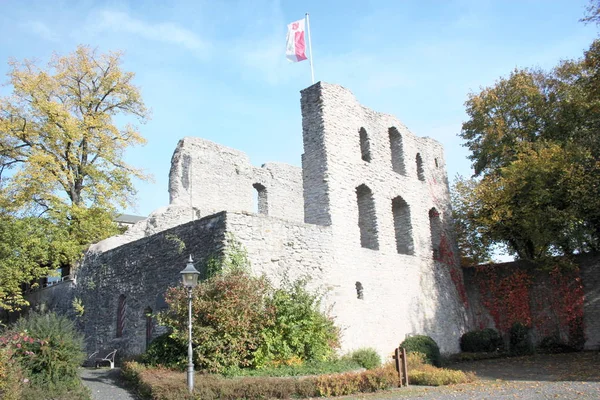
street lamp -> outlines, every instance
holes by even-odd
[[[183,286],[188,290],[188,329],[189,333],[188,342],[188,358],[187,381],[189,393],[192,393],[194,386],[194,370],[192,344],[192,290],[197,285],[200,272],[195,269],[191,254],[185,269],[180,272],[182,278]]]

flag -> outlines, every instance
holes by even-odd
[[[291,23],[288,26],[288,31],[286,41],[286,58],[291,62],[297,62],[302,61],[307,59],[305,52],[305,21],[306,20],[302,19]]]

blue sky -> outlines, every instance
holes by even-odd
[[[201,1],[32,1],[0,0],[0,75],[6,75],[8,58],[35,58],[45,64],[53,52],[71,53],[79,43],[97,47],[99,51],[121,50],[125,52],[123,68],[136,73],[135,83],[140,86],[145,103],[152,111],[152,120],[139,128],[149,144],[128,151],[126,160],[154,175],[154,182],[136,184],[139,191],[137,206],[126,211],[144,216],[157,208],[168,204],[168,175],[171,156],[178,140],[186,135],[202,137],[246,152],[256,166],[269,161],[280,161],[299,166],[302,149],[299,91],[311,84],[308,62],[288,63],[285,58],[286,25],[310,13],[316,79],[339,84],[351,89],[362,104],[379,111],[394,114],[416,135],[433,137],[444,144],[449,176],[472,174],[468,154],[457,135],[465,118],[464,105],[468,93],[490,84],[516,67],[550,68],[562,59],[579,57],[598,33],[596,27],[579,24],[588,0],[451,0],[309,1],[213,0]]]

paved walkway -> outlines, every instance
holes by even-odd
[[[119,368],[112,369],[102,368],[97,369],[87,368],[80,369],[80,374],[83,384],[89,388],[92,394],[92,400],[136,400],[139,398],[126,388],[126,387],[121,376],[121,372]]]

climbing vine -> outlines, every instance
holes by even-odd
[[[455,255],[445,234],[442,234],[438,251],[434,255],[435,260],[444,264],[448,267],[451,279],[465,307],[469,307],[467,294],[466,291],[462,274],[455,261]],[[437,213],[437,217],[440,214],[434,209],[431,213]]]
[[[585,342],[583,314],[584,296],[584,288],[577,268],[566,268],[556,267],[551,270],[518,269],[510,270],[501,267],[479,266],[476,270],[476,280],[481,299],[481,303],[493,319],[497,329],[503,332],[508,332],[513,324],[520,323],[526,326],[535,328],[540,338],[551,336],[564,339],[568,337],[568,344],[574,348],[581,348]],[[480,320],[480,325],[485,325]]]
[[[519,270],[514,271],[504,276],[499,276],[495,268],[487,266],[476,267],[477,281],[480,294],[482,298],[482,303],[485,307],[495,322],[496,328],[503,332],[508,332],[512,325],[518,322],[526,326],[531,326],[532,318],[531,310],[529,300],[529,290],[532,284],[531,277],[525,271]]]

